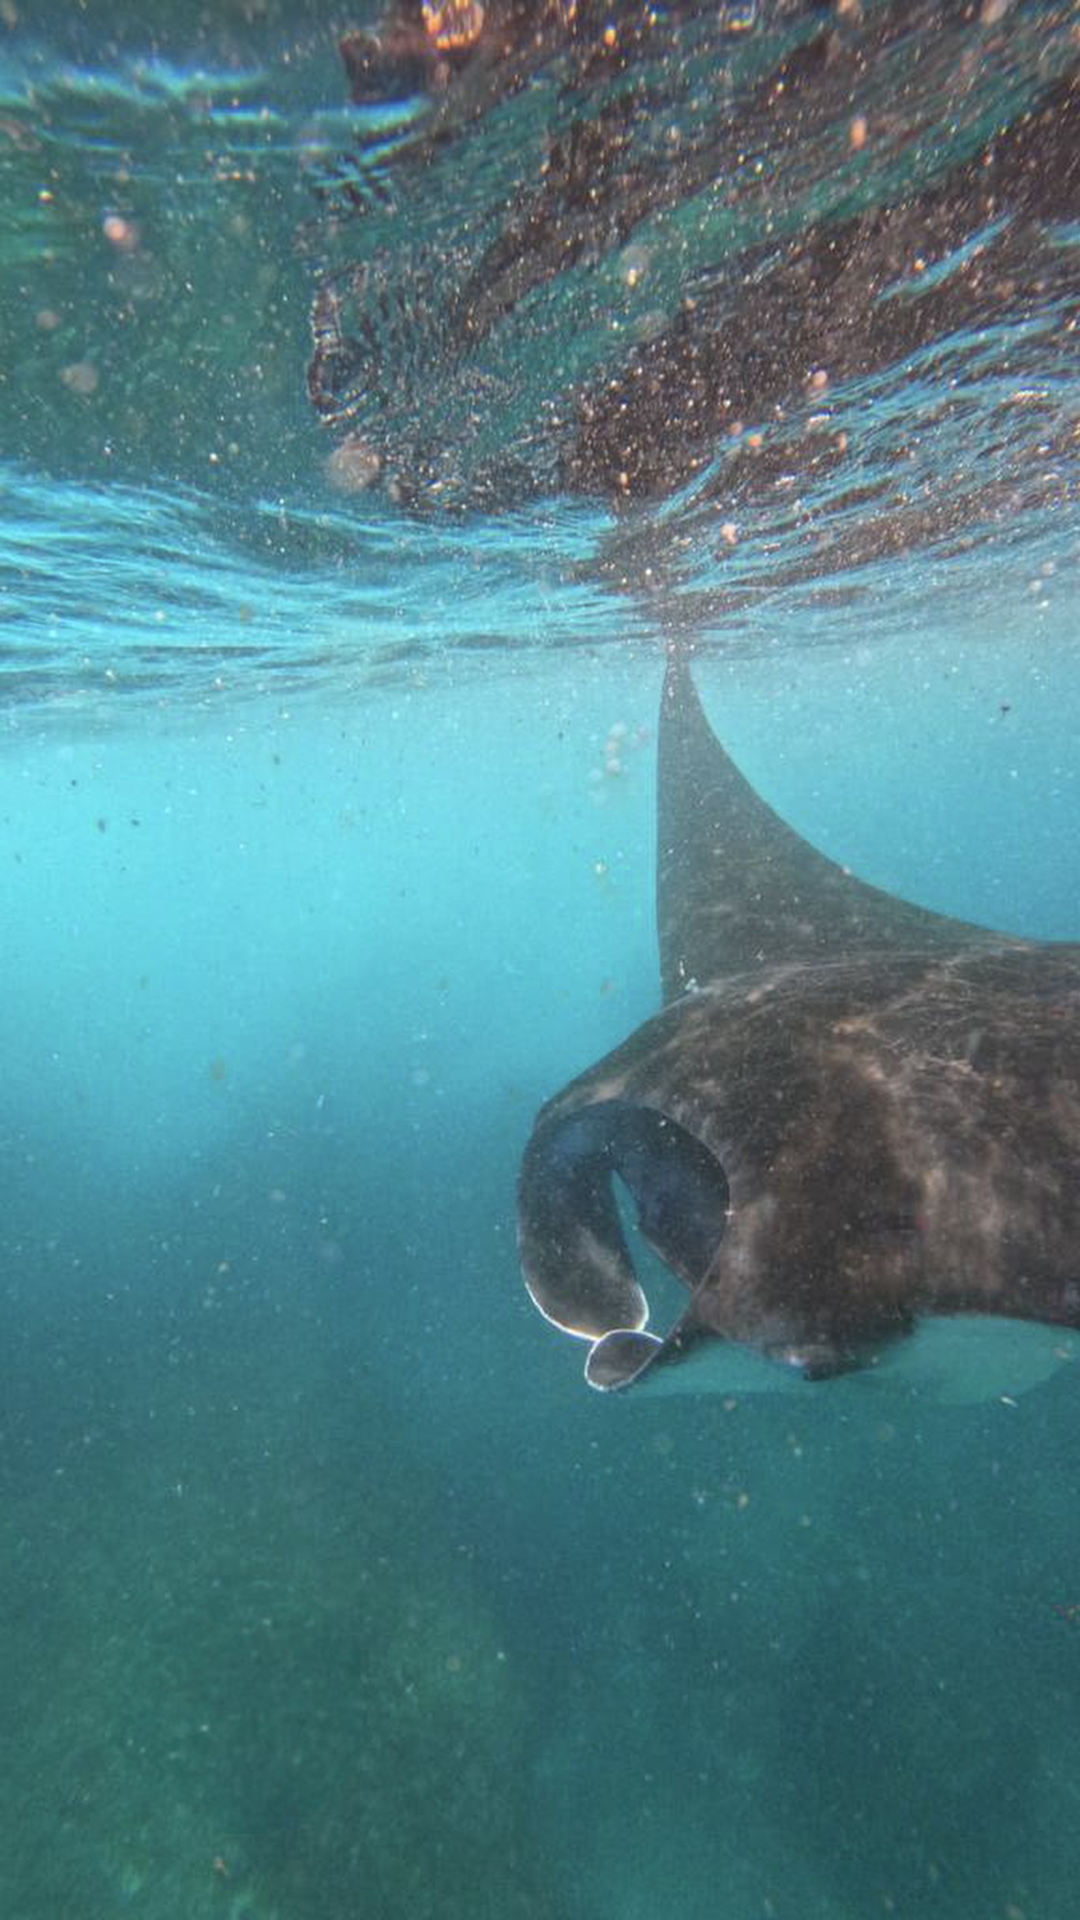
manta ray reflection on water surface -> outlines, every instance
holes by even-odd
[[[672,650],[664,684],[659,742],[657,889],[664,1010],[542,1108],[522,1162],[518,1236],[527,1289],[546,1318],[590,1344],[585,1377],[598,1389],[682,1376],[669,1363],[720,1357],[723,1384],[761,1385],[840,1376],[934,1384],[944,1356],[946,1398],[990,1391],[976,1361],[977,1386],[958,1385],[973,1357],[990,1352],[996,1392],[1014,1391],[1080,1349],[1067,1330],[1080,1328],[1080,944],[1028,942],[928,911],[862,883],[801,839],[752,790],[709,729],[683,651]],[[684,1313],[664,1340],[645,1330],[649,1312],[620,1220],[617,1180],[634,1204],[641,1234],[690,1293]]]

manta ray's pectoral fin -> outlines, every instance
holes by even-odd
[[[860,879],[815,848],[778,815],[736,767],[707,719],[691,674],[689,648],[678,642],[669,649],[658,740],[657,851],[657,913],[664,1000],[669,1004],[693,981],[702,983],[776,964],[805,964],[906,947],[932,952],[1006,938],[890,895]]]

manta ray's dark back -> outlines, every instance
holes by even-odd
[[[591,1344],[586,1375],[595,1387],[622,1387],[717,1340],[765,1355],[813,1379],[875,1365],[928,1318],[976,1313],[1065,1327],[1080,1326],[1080,946],[1029,942],[931,912],[859,881],[788,827],[741,776],[709,726],[682,651],[668,657],[659,730],[657,889],[664,1010],[541,1110],[524,1157],[519,1188],[519,1240],[526,1285],[543,1314]],[[642,1233],[690,1292],[686,1312],[663,1340],[645,1330],[649,1312],[622,1229],[615,1182],[631,1194]]]

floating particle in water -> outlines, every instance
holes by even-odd
[[[611,725],[603,745],[600,765],[589,770],[588,779],[594,800],[602,805],[612,784],[621,780],[628,771],[627,757],[647,742],[650,736],[647,728],[638,726],[635,730],[621,720]]]
[[[468,50],[479,40],[485,24],[485,9],[479,0],[444,0],[444,4],[436,5],[424,0],[421,11],[425,31],[435,47],[441,52]]]
[[[88,397],[94,394],[98,388],[100,376],[97,367],[89,359],[69,364],[60,370],[60,380],[69,390],[83,397]]]
[[[604,774],[609,777],[618,777],[623,773],[622,749],[628,730],[624,722],[615,722],[610,728],[604,748]]]
[[[105,238],[119,253],[135,253],[141,245],[141,231],[137,223],[120,214],[110,213],[105,216],[102,222],[102,231]]]
[[[42,142],[16,119],[6,115],[0,115],[0,134],[10,140],[15,147],[27,151],[37,149]],[[13,30],[17,23],[17,12],[13,6],[9,7],[0,0],[0,20],[9,28]]]
[[[329,481],[340,490],[357,492],[369,490],[380,477],[382,466],[381,457],[371,444],[355,434],[342,442],[329,457],[326,464]]]

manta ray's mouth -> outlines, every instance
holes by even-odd
[[[656,1109],[617,1099],[593,1102],[541,1116],[524,1158],[519,1189],[519,1239],[526,1284],[539,1309],[562,1329],[593,1341],[616,1329],[643,1329],[649,1315],[621,1225],[615,1184],[616,1176],[631,1196],[641,1231],[666,1266],[691,1289],[703,1280],[722,1238],[729,1205],[729,1185],[721,1163],[688,1129]]]

